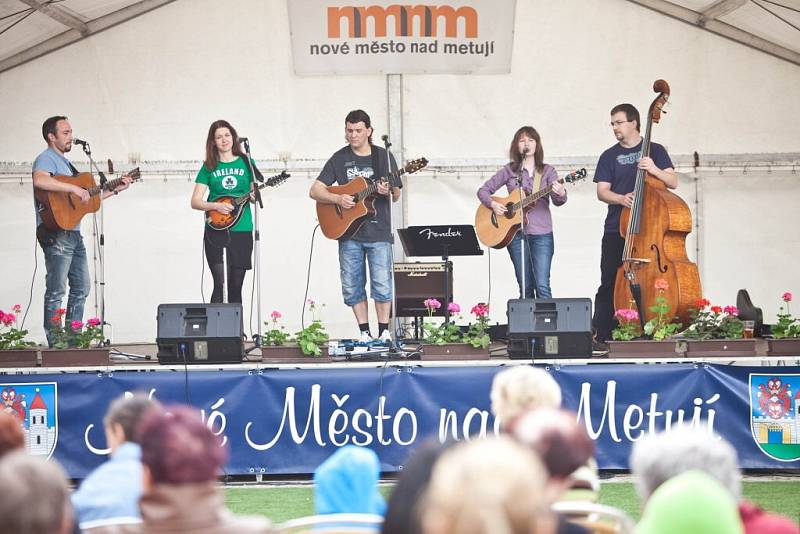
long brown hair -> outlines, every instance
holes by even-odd
[[[536,147],[534,153],[535,170],[542,174],[544,163],[543,149],[540,136],[533,126],[522,126],[515,134],[512,140],[509,150],[509,156],[511,163],[513,172],[518,172],[522,163],[523,157],[519,150],[518,145],[520,138],[524,135],[532,139],[536,142]]]
[[[206,142],[206,155],[204,165],[208,171],[213,171],[219,163],[219,156],[214,139],[216,130],[220,128],[228,128],[233,138],[233,144],[232,151],[234,155],[239,156],[244,155],[241,149],[238,134],[233,126],[225,120],[217,120],[210,125]]]

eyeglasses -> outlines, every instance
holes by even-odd
[[[626,120],[617,120],[619,121],[614,121],[610,122],[610,126],[612,127],[616,126],[620,126],[625,123],[632,122],[634,121]]]

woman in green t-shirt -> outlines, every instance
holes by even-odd
[[[242,151],[237,131],[226,120],[217,120],[211,124],[207,135],[205,161],[197,175],[191,201],[191,208],[205,212],[215,212],[225,215],[232,213],[233,205],[219,201],[224,197],[243,197],[253,189],[250,168]],[[252,269],[253,226],[250,202],[241,205],[241,214],[237,222],[225,230],[216,230],[206,223],[204,235],[204,251],[213,280],[212,303],[223,302],[223,291],[227,264],[228,302],[242,302],[242,288],[246,271]],[[228,258],[226,263],[223,259],[223,250]]]

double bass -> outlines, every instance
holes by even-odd
[[[692,228],[692,216],[687,204],[678,196],[670,191],[662,181],[640,168],[637,173],[632,207],[623,207],[620,220],[620,232],[625,241],[622,262],[616,276],[614,294],[614,309],[629,308],[634,302],[642,325],[657,314],[650,310],[662,290],[669,307],[669,317],[677,316],[679,321],[685,326],[690,323],[689,310],[702,295],[700,278],[697,265],[689,260],[686,253],[685,241]],[[650,105],[642,146],[641,157],[649,157],[650,151],[652,125],[660,121],[662,110],[670,95],[670,89],[667,81],[659,79],[654,82],[653,89],[658,95]],[[666,289],[656,289],[655,282],[659,279],[664,279],[668,283]]]

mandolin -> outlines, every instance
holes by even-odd
[[[241,217],[244,210],[243,208],[250,199],[252,191],[243,195],[237,197],[233,196],[225,196],[214,199],[213,202],[225,203],[234,207],[228,215],[215,210],[209,210],[205,212],[205,218],[207,226],[214,230],[226,230],[236,224]],[[288,179],[291,175],[283,171],[281,173],[265,180],[265,181],[257,186],[258,190],[268,187],[274,187],[280,185]]]

